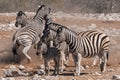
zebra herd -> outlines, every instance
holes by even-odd
[[[17,59],[17,55],[18,55],[17,51],[20,45],[24,47],[22,51],[24,55],[25,55],[29,62],[32,60],[30,56],[28,55],[28,51],[33,44],[34,46],[34,47],[37,51],[36,50],[36,55],[38,55],[40,54],[44,59],[45,70],[46,74],[49,74],[50,70],[50,60],[53,60],[55,64],[55,74],[59,74],[59,68],[62,74],[63,70],[64,64],[65,66],[68,60],[69,62],[69,55],[71,52],[75,65],[75,71],[74,75],[80,75],[80,71],[81,61],[82,57],[87,58],[94,57],[94,56],[99,58],[100,60],[100,69],[103,74],[106,70],[106,64],[108,59],[109,53],[109,48],[110,42],[109,37],[105,34],[100,32],[94,31],[86,31],[78,33],[72,30],[65,26],[59,25],[61,24],[54,23],[49,15],[50,15],[51,9],[45,5],[41,5],[36,12],[35,17],[34,15],[33,19],[28,19],[26,14],[24,12],[20,11],[18,13],[16,19],[15,25],[17,28],[20,24],[21,28],[14,34],[13,39],[13,48],[12,50],[14,54],[15,58],[15,60]],[[94,66],[96,63],[96,61],[94,61]],[[61,65],[61,69],[60,67]]]

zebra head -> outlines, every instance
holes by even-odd
[[[25,13],[23,11],[19,11],[17,14],[15,25],[17,28],[20,24],[22,28],[23,27],[25,26],[27,21],[27,17]]]
[[[47,19],[46,18],[49,13],[50,15],[51,9],[45,5],[42,5],[37,9],[36,14],[33,19],[38,18],[38,17],[43,19]]]
[[[66,42],[66,37],[64,29],[65,31],[65,29],[61,27],[59,28],[58,29],[56,33],[56,36],[54,40],[55,45],[56,47],[59,46],[60,43],[65,42]]]
[[[36,46],[35,49],[36,47],[36,55],[40,55],[42,58],[43,53],[46,52],[47,47],[45,43],[41,40],[40,40]]]
[[[50,41],[54,41],[55,35],[56,37],[56,32],[48,28],[43,31],[43,36],[42,36],[45,43],[49,45],[51,45],[50,42]]]

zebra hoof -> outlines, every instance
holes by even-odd
[[[79,76],[81,74],[79,73],[74,73],[74,76]]]
[[[62,68],[59,72],[61,75],[63,73],[63,69]]]
[[[49,76],[48,72],[47,74],[46,72],[45,76]]]
[[[27,63],[29,64],[33,61],[31,59],[27,59]]]
[[[60,73],[55,72],[52,74],[56,76]]]

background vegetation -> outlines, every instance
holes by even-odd
[[[41,4],[45,4],[51,7],[54,12],[57,11],[72,12],[90,13],[109,13],[118,12],[116,13],[120,12],[120,0],[0,0],[0,12],[15,12],[20,10],[27,11],[35,11],[37,6]]]

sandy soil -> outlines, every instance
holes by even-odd
[[[73,72],[75,68],[73,62],[73,60],[70,56],[70,59],[69,64],[64,73],[56,77],[50,76],[49,77],[53,80],[72,80],[72,78],[75,78],[77,80],[107,80],[111,80],[112,76],[116,74],[120,74],[120,57],[119,59],[120,53],[120,44],[120,38],[115,36],[116,37],[109,37],[113,40],[111,40],[111,44],[110,55],[107,67],[108,71],[107,72],[101,75],[93,74],[96,72],[100,72],[99,67],[100,66],[91,67],[93,60],[93,58],[87,59],[82,59],[82,65],[86,65],[90,66],[90,67],[81,72],[81,76],[74,77],[73,74]],[[0,30],[0,76],[4,76],[2,69],[4,69],[10,65],[13,64],[13,60],[12,47],[12,37],[15,32],[15,30],[11,30],[7,31]],[[83,26],[83,27],[88,26],[94,23],[95,24],[98,26],[98,30],[101,26],[102,27],[106,29],[113,28],[118,30],[120,27],[119,28],[120,22],[118,21],[110,21],[92,20],[87,21],[89,20],[74,19],[68,19],[62,18],[64,19],[54,19],[56,20],[55,22],[62,24],[66,26],[72,25]],[[34,68],[38,65],[42,64],[43,62],[43,60],[39,58],[39,57],[35,55],[35,49],[33,49],[33,46],[30,50],[29,53],[32,58],[32,63],[28,64],[27,63],[26,59],[25,59],[23,54],[21,52],[22,47],[18,50],[20,57],[19,56],[20,64],[23,64],[26,67],[30,67]],[[1,24],[5,23],[9,23],[14,20],[15,20],[15,17],[9,17],[8,19],[8,16],[0,16],[0,22]],[[30,78],[28,77],[16,77],[16,80],[18,79],[22,79],[26,80]],[[109,71],[109,70],[113,69],[113,71]],[[18,65],[20,65],[19,64],[15,64]],[[40,76],[43,77],[45,76]],[[55,79],[52,79],[53,78]]]

